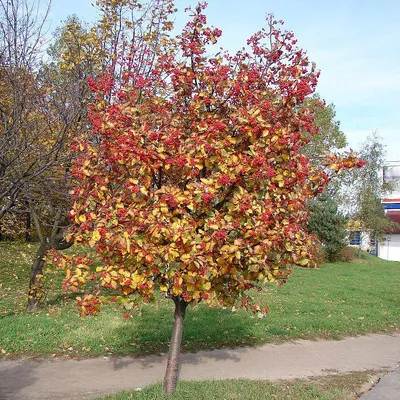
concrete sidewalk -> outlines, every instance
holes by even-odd
[[[376,385],[369,391],[358,398],[361,400],[400,400],[400,365],[395,370],[382,377]]]
[[[190,380],[242,378],[272,380],[302,378],[344,372],[380,369],[384,367],[394,370],[400,360],[400,333],[392,335],[371,335],[345,339],[340,341],[308,341],[302,340],[275,345],[269,345],[253,348],[226,349],[183,354],[180,379]],[[0,362],[0,400],[7,400],[80,400],[117,392],[124,389],[141,387],[163,379],[166,363],[166,356],[149,356],[141,358],[122,357],[106,359],[102,358],[95,358],[78,361],[67,359],[36,361],[23,359]]]

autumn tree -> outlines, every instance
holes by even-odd
[[[70,214],[77,226],[73,234],[77,243],[84,243],[94,248],[101,265],[94,272],[87,257],[54,259],[67,268],[64,288],[79,291],[88,279],[97,281],[100,287],[118,291],[128,297],[136,295],[149,302],[157,288],[175,303],[174,323],[164,387],[165,394],[175,391],[178,372],[178,363],[185,313],[188,305],[204,301],[211,305],[232,306],[237,303],[262,315],[265,311],[256,304],[247,292],[254,288],[262,289],[264,282],[285,282],[292,266],[310,264],[309,247],[313,244],[304,226],[308,215],[305,202],[321,192],[328,179],[325,167],[315,168],[300,151],[315,131],[313,110],[305,106],[305,98],[313,92],[317,83],[318,73],[302,51],[296,47],[296,40],[291,32],[281,32],[272,16],[268,20],[268,27],[248,39],[248,49],[233,55],[219,51],[213,56],[209,55],[221,34],[221,30],[207,26],[204,5],[200,4],[191,12],[191,18],[180,36],[172,38],[166,34],[154,47],[149,37],[137,43],[126,59],[120,59],[122,81],[115,82],[113,77],[91,80],[90,85],[97,97],[90,108],[90,121],[97,141],[77,141],[74,147],[80,153],[73,168],[78,184],[73,193],[74,205]],[[102,302],[97,292],[77,299],[82,314],[96,314]],[[358,160],[351,153],[343,161],[332,156],[325,162],[334,170],[354,166]]]

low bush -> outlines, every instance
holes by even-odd
[[[326,262],[327,262],[327,258],[326,253],[323,246],[317,241],[316,241],[311,251],[311,256],[314,262],[316,267],[318,267]]]
[[[353,260],[357,257],[356,250],[354,247],[351,247],[349,246],[344,248],[338,253],[337,258],[337,260],[341,262],[350,262]]]

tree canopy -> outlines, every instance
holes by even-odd
[[[58,261],[68,269],[64,287],[76,291],[89,279],[97,281],[100,287],[117,290],[125,296],[138,295],[149,302],[157,287],[175,302],[175,323],[165,384],[166,393],[173,391],[176,383],[177,359],[185,311],[187,304],[205,301],[212,305],[240,306],[264,313],[247,292],[253,288],[261,289],[265,281],[285,281],[293,264],[307,265],[312,263],[309,250],[312,240],[306,229],[308,214],[305,203],[320,193],[328,181],[329,167],[333,172],[363,164],[352,153],[338,159],[333,153],[318,165],[313,165],[301,151],[316,131],[313,108],[308,107],[306,99],[315,89],[319,73],[296,43],[293,33],[280,31],[278,22],[269,16],[267,28],[253,35],[247,42],[248,48],[233,55],[219,50],[213,55],[209,55],[221,35],[221,30],[207,25],[203,4],[199,4],[191,13],[191,18],[181,34],[174,38],[170,35],[171,25],[165,20],[156,37],[151,31],[116,59],[109,74],[88,82],[96,97],[89,109],[94,139],[75,141],[74,148],[79,154],[73,169],[77,184],[73,194],[74,206],[70,214],[77,225],[73,233],[76,242],[91,245],[101,263],[94,273],[88,256]],[[96,314],[105,299],[94,293],[78,299],[82,314]]]

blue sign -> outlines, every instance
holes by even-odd
[[[389,210],[400,210],[400,203],[384,203],[384,209]]]

